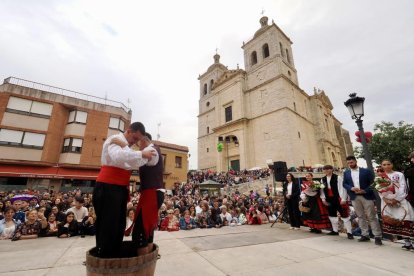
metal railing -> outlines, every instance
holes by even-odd
[[[121,108],[125,111],[129,113],[130,109],[122,103],[120,102],[83,93],[54,86],[44,84],[27,80],[14,77],[9,77],[4,80],[3,84],[11,84],[39,90],[61,95],[75,98],[79,99],[93,102],[101,104],[113,106]]]

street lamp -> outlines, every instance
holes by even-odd
[[[351,115],[352,119],[354,119],[355,120],[359,130],[360,134],[361,141],[363,149],[364,157],[366,161],[368,169],[374,172],[372,162],[371,155],[368,146],[367,141],[363,127],[363,120],[361,119],[364,115],[364,104],[365,98],[361,97],[357,97],[357,93],[353,93],[349,95],[350,97],[344,104],[348,109]]]

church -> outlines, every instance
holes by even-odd
[[[220,63],[220,56],[216,53],[213,64],[198,78],[200,82],[200,92],[198,122],[198,168],[220,171],[249,169],[256,167],[267,167],[267,163],[277,161],[285,161],[288,167],[313,166],[317,164],[330,164],[339,168],[346,166],[345,157],[353,153],[349,133],[335,117],[332,113],[333,106],[325,92],[315,88],[311,96],[299,87],[297,72],[294,61],[290,38],[273,22],[269,25],[267,16],[260,18],[260,27],[255,33],[252,39],[242,44],[244,55],[244,70],[239,68],[231,69]]]

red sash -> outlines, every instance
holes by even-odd
[[[132,171],[123,169],[117,167],[109,166],[102,166],[96,181],[115,185],[124,186],[128,186],[129,184],[130,179]]]
[[[333,192],[331,188],[328,188],[328,197],[333,197],[334,196]]]
[[[137,216],[141,213],[142,222],[146,238],[148,239],[153,230],[157,227],[158,221],[158,212],[157,193],[157,189],[145,189],[141,191],[141,192],[137,208],[135,214],[134,222],[132,224],[129,228],[125,230],[124,235],[129,236],[137,220]]]

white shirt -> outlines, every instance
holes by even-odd
[[[338,175],[337,181],[338,193],[341,198],[341,200],[346,201],[348,196],[346,189],[343,186],[343,179],[342,177]],[[330,183],[332,176],[327,176],[327,188],[330,189],[331,189],[331,185]],[[320,190],[320,195],[321,199],[326,199],[326,196],[323,189]],[[359,175],[358,176],[359,178]]]
[[[153,151],[155,152],[155,156],[152,156],[150,161],[148,161],[146,165],[149,166],[154,166],[158,163],[159,159],[159,155],[157,150],[155,149],[154,144],[151,143],[151,144],[147,146],[144,150],[145,151]]]
[[[80,209],[75,208],[77,207],[72,207],[67,210],[66,213],[67,214],[68,212],[72,212],[74,213],[74,217],[77,222],[82,222],[83,218],[87,216],[88,216],[88,210],[87,208],[82,206]]]
[[[142,152],[133,150],[127,146],[122,148],[115,144],[110,144],[113,138],[117,138],[127,143],[128,143],[123,133],[121,133],[108,137],[103,146],[101,160],[101,165],[111,166],[116,167],[127,170],[136,170],[140,167],[146,164],[148,160],[142,157]]]
[[[292,195],[292,187],[293,183],[291,181],[289,184],[288,182],[287,189],[287,195],[290,195],[288,196]]]
[[[360,188],[359,177],[359,167],[355,168],[357,169],[351,169],[351,176],[353,181],[354,187],[359,188]]]

